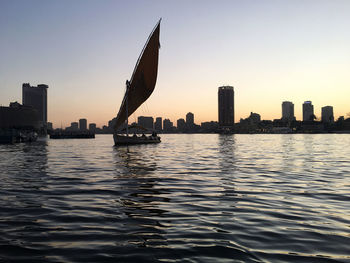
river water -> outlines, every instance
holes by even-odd
[[[0,262],[270,262],[350,262],[350,135],[344,134],[255,135],[175,134],[162,136],[162,143],[157,145],[144,145],[129,147],[114,147],[112,135],[99,135],[94,139],[40,140],[34,143],[9,145],[0,145]]]

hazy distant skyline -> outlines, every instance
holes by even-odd
[[[300,120],[302,113],[302,102],[312,100],[317,118],[321,116],[321,107],[328,105],[333,106],[335,118],[350,112],[350,73],[350,1],[331,0],[327,1],[277,1],[165,1],[99,1],[77,0],[73,1],[19,0],[0,0],[0,105],[8,105],[10,101],[22,101],[22,83],[28,82],[35,86],[42,83],[49,85],[48,94],[48,121],[53,122],[55,127],[68,126],[72,122],[83,118],[100,126],[104,125],[117,114],[125,89],[125,80],[130,78],[137,59],[146,40],[158,19],[162,17],[160,40],[161,44],[158,79],[155,91],[147,102],[129,119],[134,122],[141,115],[170,118],[173,122],[190,112],[194,113],[196,123],[218,119],[217,98],[218,87],[224,85],[235,86],[235,120],[248,117],[251,111],[259,113],[262,119],[281,118],[281,105],[283,101],[292,101],[295,106],[295,117]]]

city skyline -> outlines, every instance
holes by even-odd
[[[329,119],[332,115],[332,121],[334,121],[333,106],[326,105],[321,107],[321,112],[319,117],[314,114],[314,105],[312,105],[312,101],[305,101],[302,105],[302,117],[300,121],[316,120],[320,120],[324,121],[324,115],[326,115]],[[297,120],[294,115],[294,106],[293,102],[287,101],[282,101],[282,111],[281,118],[276,118],[271,120],[281,119],[282,120]],[[220,125],[220,92],[222,89],[231,88],[232,94],[228,95],[234,97],[234,92],[233,87],[229,86],[221,86],[223,87],[218,87],[219,91],[218,96],[219,99],[218,104],[219,107],[218,112],[218,120],[204,120],[199,123],[217,121]],[[25,88],[30,90],[35,88],[38,89],[37,87],[31,87],[29,83],[23,83],[22,88],[22,99],[24,104],[24,92]],[[153,119],[153,116],[141,116],[132,115],[134,119],[134,123],[140,123],[140,119],[149,118]],[[193,121],[194,117],[192,112],[188,112],[186,115],[186,124],[190,114],[192,121],[192,125],[197,123]],[[311,105],[311,109],[308,110],[311,111],[307,113],[308,117],[304,117],[305,111],[305,105]],[[45,88],[45,94],[47,93],[46,88],[48,88],[47,84],[39,84],[38,87],[41,88]],[[85,121],[85,127],[87,124],[87,119],[83,118],[79,118],[79,129],[81,129],[80,126],[81,121]],[[46,124],[50,123],[51,126],[55,129],[59,129],[57,123],[55,128],[52,122],[48,121],[49,122],[45,121]],[[78,125],[78,122],[70,122],[70,126],[66,126],[65,128],[73,128],[73,123]],[[234,121],[234,104],[235,103],[231,102],[233,109],[233,123],[239,123]],[[92,122],[90,124],[94,126],[94,130],[98,127],[96,123]],[[110,126],[108,122],[107,126],[106,123],[102,123],[99,127]],[[46,94],[45,96],[45,108],[47,107]],[[175,120],[175,123],[183,119],[181,116],[180,119]],[[286,119],[284,115],[290,115],[290,117]],[[9,104],[19,103],[16,101],[12,102]],[[150,128],[147,123],[144,127]],[[346,117],[350,117],[350,114],[346,114]],[[340,115],[337,117],[345,117],[344,115]],[[161,118],[160,119],[164,118],[159,116],[155,119]],[[46,109],[44,115],[46,118]],[[61,129],[63,126],[61,121],[61,123]],[[230,107],[229,104],[225,107]],[[82,130],[87,130],[87,127],[84,129]],[[312,119],[311,116],[315,116]],[[111,120],[107,121],[111,123]],[[145,123],[142,120],[141,123]]]
[[[294,106],[293,102],[287,101],[282,101],[281,114],[279,117],[272,119],[262,119],[260,120],[269,121],[280,120],[289,122],[292,121],[309,121],[311,120],[325,122],[325,118],[327,119],[326,123],[331,120],[333,122],[337,120],[334,117],[333,110],[333,106],[327,105],[320,107],[321,115],[310,118],[310,116],[304,119],[303,115],[300,119],[295,118],[294,111]],[[171,119],[166,116],[141,115],[131,121],[131,123],[144,124],[140,126],[147,128],[152,129],[149,121],[153,119],[153,126],[156,127],[157,119],[161,123],[163,118],[177,124],[172,126],[177,127],[177,129],[180,120],[180,125],[188,123],[188,118],[191,119],[190,123],[196,125],[201,125],[201,123],[212,122],[216,122],[220,124],[219,120],[213,120],[195,121],[195,116],[192,112],[188,112],[185,116],[180,116],[176,119]],[[310,104],[312,107],[312,112],[308,115],[314,115],[314,105],[312,105],[312,101],[304,101],[304,104],[300,105],[302,113],[306,104]],[[94,124],[96,127],[101,128],[104,126],[113,126],[112,121],[114,120],[109,120],[108,123],[104,123],[100,126],[96,126],[96,123],[91,122],[90,124]],[[242,120],[250,116],[247,115],[234,122],[234,124],[239,124]],[[348,114],[346,116],[342,115],[337,117],[350,118]],[[250,115],[255,114],[261,115],[258,113],[253,113],[251,110]],[[72,127],[72,122],[66,127]],[[219,92],[221,88],[226,88],[230,86],[225,87],[219,87]],[[161,124],[157,127],[163,127]],[[57,126],[55,129],[61,128]],[[162,131],[162,128],[157,129]],[[285,115],[288,115],[287,119]],[[79,124],[76,122],[77,126]]]
[[[0,6],[0,32],[4,40],[1,44],[0,53],[2,60],[0,67],[2,74],[0,79],[1,105],[7,105],[13,101],[21,101],[21,85],[28,82],[35,86],[41,83],[49,84],[48,97],[48,121],[53,123],[55,127],[66,126],[83,116],[100,127],[116,116],[125,88],[125,80],[129,78],[145,39],[159,17],[163,17],[158,80],[155,91],[145,105],[141,107],[131,119],[135,119],[139,116],[162,116],[173,121],[184,117],[187,112],[194,112],[198,123],[212,120],[217,121],[217,86],[230,85],[235,86],[235,119],[246,118],[250,112],[258,112],[262,119],[276,119],[281,117],[280,105],[282,101],[294,102],[296,119],[302,119],[302,103],[310,99],[315,107],[314,114],[320,118],[322,106],[333,105],[335,119],[350,112],[348,101],[350,95],[348,71],[350,67],[349,36],[347,30],[350,25],[350,1],[310,1],[306,2],[250,1],[221,1],[220,4],[203,0],[200,5],[190,1],[165,2],[161,1],[132,1],[127,3],[112,1],[98,3],[93,1],[57,2],[33,1],[1,1]],[[127,15],[132,9],[139,18],[135,20]]]

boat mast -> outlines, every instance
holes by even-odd
[[[126,84],[126,136],[128,136],[128,95],[130,84],[130,83],[127,79]]]

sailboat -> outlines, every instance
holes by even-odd
[[[159,42],[160,26],[161,19],[159,20],[149,37],[138,59],[132,75],[131,79],[126,81],[126,89],[124,97],[115,121],[114,132],[113,136],[115,145],[128,145],[137,144],[160,143],[161,141],[159,136],[154,131],[151,136],[136,136],[136,134],[129,136],[128,117],[136,111],[140,106],[143,103],[149,98],[155,88],[157,77],[159,50],[160,46]],[[124,123],[126,123],[126,135],[120,134],[118,133],[118,129]]]

